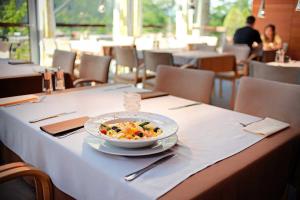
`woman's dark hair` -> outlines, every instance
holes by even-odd
[[[276,29],[275,25],[271,24],[267,24],[269,25],[265,26],[264,33],[264,37],[267,42],[274,42],[276,31]],[[265,33],[265,32],[267,28],[270,28],[272,31],[272,38],[268,38]]]

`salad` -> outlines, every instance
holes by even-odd
[[[120,139],[124,139],[135,140],[151,138],[156,137],[161,134],[162,134],[163,131],[152,123],[147,121],[125,121],[127,122],[123,122],[108,124],[100,124],[99,130],[100,134],[103,134],[113,138]]]

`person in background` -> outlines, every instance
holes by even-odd
[[[233,38],[234,44],[247,44],[250,48],[252,50],[256,47],[261,47],[262,40],[261,39],[260,34],[257,30],[253,28],[255,23],[255,17],[253,16],[248,16],[246,20],[246,26],[243,27],[236,30],[236,31]]]
[[[278,34],[276,34],[276,30],[275,25],[271,24],[270,24],[266,26],[265,25],[264,33],[261,37],[263,44],[263,49],[264,51],[277,50],[282,48],[282,40]]]
[[[261,56],[262,54],[262,41],[260,35],[260,33],[255,29],[254,28],[255,20],[256,20],[254,16],[248,16],[246,20],[246,26],[243,27],[236,30],[233,40],[234,40],[234,44],[247,44],[250,48],[251,51],[247,60],[251,60]]]

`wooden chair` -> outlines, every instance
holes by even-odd
[[[276,54],[276,50],[271,50],[269,51],[263,51],[261,61],[265,63],[270,62],[274,62],[275,60]]]
[[[97,56],[85,54],[84,53],[81,57],[81,62],[79,72],[80,70],[79,76],[80,78],[74,81],[74,85],[75,87],[81,85],[87,84],[91,84],[92,82],[97,83],[107,83],[108,81],[108,76],[111,59],[110,57],[106,56]]]
[[[143,51],[144,65],[145,66],[143,80],[143,87],[146,88],[153,89],[153,88],[155,84],[155,78],[157,67],[160,65],[173,65],[173,57],[171,53],[156,52],[148,51]]]
[[[188,99],[205,103],[210,103],[211,94],[213,86],[214,78],[214,73],[209,71],[189,69],[181,69],[177,67],[171,66],[167,66],[159,65],[157,71],[156,83],[153,91],[159,91],[166,92],[172,95]]]
[[[75,52],[71,52],[67,51],[59,50],[56,49],[54,52],[52,63],[52,67],[62,67],[60,68],[64,70],[64,72],[69,73],[72,77],[74,74],[74,66],[76,57],[76,53]]]
[[[290,67],[274,66],[270,65],[260,62],[255,61],[251,61],[250,64],[249,72],[249,76],[256,78],[269,80],[282,82],[300,85],[300,68],[294,67]]]
[[[240,73],[243,73],[243,75],[248,75],[249,71],[249,63],[248,65],[250,58],[250,52],[251,50],[248,45],[244,44],[235,44],[233,45],[225,45],[223,51],[225,53],[229,53],[235,55],[236,59],[237,68],[239,69]]]
[[[116,64],[116,70],[114,79],[116,81],[114,82],[129,83],[136,85],[137,83],[141,83],[143,78],[143,64],[140,64],[137,54],[136,48],[133,46],[119,46],[114,48],[115,52]],[[129,72],[119,73],[119,70],[121,66],[129,68]]]
[[[300,85],[291,84],[274,81],[259,79],[248,77],[243,77],[240,82],[239,88],[234,109],[236,111],[256,116],[263,117],[271,117],[289,123],[293,126],[300,127],[300,119],[299,115],[300,111]]]
[[[220,56],[210,57],[200,59],[198,65],[200,69],[212,71],[216,73],[216,78],[220,79],[219,80],[219,96],[222,97],[222,80],[227,80],[232,82],[232,93],[230,103],[230,104],[233,109],[234,104],[236,83],[236,79],[241,77],[243,74],[244,76],[243,71],[238,71],[236,67],[236,59],[234,55],[224,55]]]
[[[46,174],[38,169],[28,165],[22,162],[15,162],[17,163],[12,163],[0,166],[0,184],[16,178],[24,177],[28,177],[29,176],[34,178],[34,181],[36,189],[36,199],[39,200],[52,200],[53,198],[52,183],[50,177]],[[16,191],[11,191],[14,192]]]

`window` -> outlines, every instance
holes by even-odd
[[[143,17],[143,33],[165,33],[163,34],[173,33],[174,35],[175,29],[175,4],[174,0],[142,0],[143,5],[142,3],[143,11],[142,13]]]
[[[8,41],[12,44],[10,52],[10,58],[15,59],[30,60],[30,45],[29,30],[28,7],[28,0],[1,0],[0,7],[1,12],[0,13],[0,40]]]
[[[54,0],[54,9],[56,24],[56,36],[70,36],[74,38],[82,37],[86,37],[89,35],[97,34],[108,35],[112,35],[112,29],[113,11],[114,1],[110,0],[91,0],[87,1],[77,0]]]

